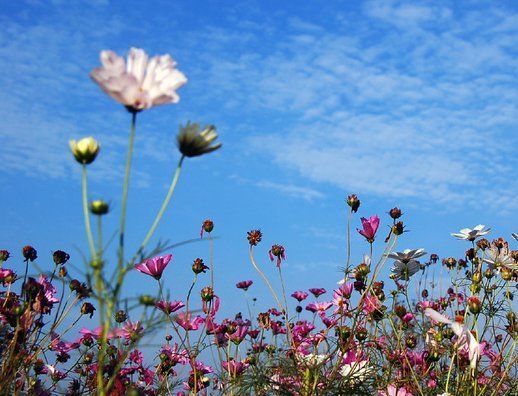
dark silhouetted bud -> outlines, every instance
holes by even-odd
[[[204,232],[211,233],[214,227],[214,224],[212,220],[208,219],[203,222],[200,233],[200,237],[203,237],[203,234]]]
[[[360,206],[360,201],[356,195],[354,194],[350,194],[352,195],[349,195],[346,202],[350,207],[352,212],[356,213]]]
[[[0,250],[0,262],[3,262],[7,260],[10,256],[10,255],[9,251],[5,250]]]
[[[405,342],[406,346],[411,349],[415,348],[417,344],[417,339],[415,335],[411,334],[410,334],[406,337]]]
[[[92,318],[95,310],[96,310],[94,306],[90,303],[88,302],[84,302],[81,308],[81,314],[86,315],[90,315],[90,318]]]
[[[485,250],[490,247],[490,243],[488,239],[482,238],[483,239],[479,239],[476,243],[476,246],[479,248],[484,251]]]
[[[192,271],[196,274],[205,273],[207,269],[209,269],[210,268],[206,266],[201,258],[198,258],[194,260],[192,267]]]
[[[395,220],[401,217],[402,215],[402,213],[400,209],[396,207],[393,207],[389,212],[390,217]]]
[[[27,245],[23,247],[22,252],[25,261],[29,261],[33,262],[37,257],[37,251],[32,246],[28,245]]]
[[[398,221],[400,222],[395,223],[392,228],[392,231],[394,235],[401,235],[404,231],[404,225],[402,221]]]
[[[70,258],[69,254],[61,250],[57,250],[53,252],[53,259],[55,264],[57,265],[61,265],[66,263]]]
[[[122,323],[126,321],[128,317],[125,311],[121,310],[118,310],[115,314],[115,321],[118,323]]]
[[[434,253],[430,255],[430,262],[434,264],[439,260],[439,256],[436,254]]]
[[[91,213],[95,215],[101,216],[107,214],[109,211],[109,203],[103,200],[95,200],[90,203],[90,207],[89,208]]]
[[[298,305],[295,309],[297,313],[301,313],[303,310],[302,306]]]

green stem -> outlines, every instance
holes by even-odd
[[[123,186],[122,201],[119,236],[119,269],[122,269],[124,261],[124,238],[126,214],[127,200],[129,181],[133,148],[134,144],[136,121],[136,112],[132,112],[132,118],[128,149],[126,163],[124,182]]]
[[[151,227],[138,250],[132,260],[132,262],[136,259],[138,255],[142,252],[154,233],[171,199],[176,187],[181,171],[182,164],[185,157],[186,156],[182,155],[179,161],[172,181],[168,192],[158,213]]]
[[[93,239],[91,228],[89,213],[88,205],[87,188],[87,182],[86,165],[83,164],[82,171],[82,189],[83,207],[85,227],[93,261],[95,261],[97,257],[96,251]]]

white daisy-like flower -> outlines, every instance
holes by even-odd
[[[301,362],[302,362],[307,365],[312,366],[318,366],[325,362],[327,359],[328,361],[328,356],[326,355],[310,353],[306,355],[300,354],[297,355],[297,356]]]
[[[394,252],[388,255],[388,258],[391,258],[404,263],[415,259],[423,256],[428,253],[426,252],[425,252],[423,248],[418,248],[420,249],[406,249],[402,252]]]
[[[398,280],[403,280],[408,281],[410,277],[416,273],[420,270],[420,263],[415,259],[425,255],[427,253],[421,248],[419,249],[407,249],[402,252],[395,252],[388,255],[388,259],[389,258],[395,259],[394,266],[391,270],[392,273],[392,277]]]
[[[488,264],[489,268],[494,269],[497,267],[502,266],[506,267],[512,270],[518,270],[518,265],[508,253],[507,251],[503,249],[499,251],[496,249],[488,249],[484,252],[486,257],[483,258],[483,262]]]
[[[516,240],[518,241],[518,233],[512,233],[512,237]]]
[[[367,360],[363,360],[359,361],[355,361],[347,364],[343,364],[340,370],[340,375],[345,378],[356,383],[363,382],[369,373],[369,368]]]
[[[485,226],[486,225],[480,225],[481,224],[478,225],[472,229],[467,228],[461,229],[459,233],[451,233],[451,235],[459,239],[471,241],[473,241],[479,237],[483,236],[489,233],[491,229],[491,228],[484,230]]]
[[[131,48],[126,60],[112,51],[102,51],[100,55],[102,66],[94,69],[90,74],[92,79],[110,96],[133,112],[140,111],[158,105],[179,102],[179,96],[175,92],[187,82],[185,75],[176,68],[176,62],[168,55],[160,55],[149,59],[148,55],[141,49]]]

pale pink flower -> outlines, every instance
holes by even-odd
[[[375,238],[375,235],[378,229],[380,221],[379,217],[376,215],[374,215],[367,219],[363,217],[362,216],[361,220],[363,228],[362,230],[358,229],[357,230],[360,234],[366,238],[369,243],[373,243]]]
[[[160,279],[164,270],[172,258],[172,254],[167,254],[169,255],[155,257],[147,260],[142,263],[135,265],[135,269],[140,272],[147,274],[153,277],[157,280],[161,280]]]
[[[330,308],[333,304],[330,302],[320,302],[316,301],[316,302],[310,304],[306,306],[306,310],[307,310],[314,313],[319,312],[323,312]]]
[[[457,345],[461,348],[468,348],[468,355],[470,362],[470,367],[475,370],[477,362],[481,354],[481,348],[479,343],[469,330],[462,324],[456,321],[452,321],[443,315],[431,308],[427,308],[423,311],[425,315],[434,321],[450,325],[453,331],[458,337]]]
[[[198,329],[200,325],[204,323],[204,319],[200,316],[199,315],[192,319],[190,318],[192,317],[191,313],[185,312],[180,312],[174,317],[174,321],[180,325],[183,328],[188,331],[192,330],[196,330]]]
[[[407,391],[404,387],[398,388],[394,385],[393,384],[389,384],[386,391],[378,391],[378,396],[414,396],[409,392],[407,392]]]
[[[127,62],[113,51],[106,50],[101,52],[100,57],[102,67],[95,68],[90,74],[91,78],[98,83],[102,90],[114,99],[125,106],[132,112],[140,111],[158,105],[178,102],[179,98],[176,91],[187,82],[185,75],[176,68],[176,62],[168,55],[159,55],[150,59],[143,49],[131,48],[128,55]]]

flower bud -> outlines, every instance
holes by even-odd
[[[192,265],[192,271],[196,274],[205,273],[207,269],[210,269],[202,262],[204,261],[200,258],[196,258],[198,259],[195,259]]]
[[[69,254],[61,250],[57,250],[53,252],[53,259],[56,265],[61,265],[66,263],[70,258]]]
[[[482,308],[482,304],[478,296],[472,296],[468,298],[468,307],[471,313],[476,314],[480,313],[480,312]]]
[[[214,297],[214,289],[213,291],[212,287],[204,287],[201,291],[201,296],[202,300],[206,302],[210,302]]]
[[[354,194],[350,194],[352,195],[349,195],[346,202],[350,207],[352,212],[356,213],[360,206],[360,201],[356,195]]]
[[[415,335],[411,334],[410,334],[406,337],[405,342],[406,346],[411,349],[415,348],[417,345],[417,339]]]
[[[401,217],[402,215],[402,213],[400,209],[396,207],[393,207],[389,212],[390,217],[395,220]]]
[[[222,145],[221,143],[210,145],[219,137],[215,130],[215,127],[211,125],[207,126],[200,132],[200,126],[196,123],[191,124],[188,122],[186,126],[180,126],[180,130],[177,136],[177,144],[180,151],[184,156],[191,157],[199,156],[219,149]]]
[[[115,321],[118,323],[122,323],[126,321],[128,317],[125,311],[121,310],[118,310],[115,314]]]
[[[370,273],[370,269],[368,265],[364,263],[360,263],[356,268],[356,273],[357,279],[363,279]]]
[[[511,280],[513,275],[513,271],[510,269],[506,267],[502,267],[501,270],[501,275],[502,279],[507,281]]]
[[[95,215],[99,215],[99,216],[107,214],[109,211],[109,205],[106,201],[102,200],[95,200],[91,202],[90,201],[90,206],[89,208],[91,213]]]
[[[355,333],[355,337],[359,342],[363,341],[367,338],[368,334],[366,329],[364,327],[358,326]]]
[[[90,318],[92,318],[95,310],[96,310],[94,306],[90,303],[88,302],[84,302],[81,308],[81,314],[86,315],[90,315]]]
[[[490,241],[485,238],[481,238],[476,242],[476,246],[483,251],[490,247]]]
[[[203,237],[203,234],[204,232],[211,233],[214,227],[214,224],[212,220],[208,219],[204,221],[201,228],[200,237]]]
[[[9,251],[5,250],[0,250],[0,263],[6,261],[10,256],[10,255]]]
[[[271,328],[271,321],[270,314],[266,312],[267,313],[260,313],[258,316],[258,321],[259,327],[263,329],[268,330]]]
[[[147,306],[154,306],[155,304],[155,300],[152,296],[148,295],[143,295],[139,297],[139,300],[140,304]]]
[[[92,137],[88,137],[82,139],[78,141],[74,140],[70,140],[69,145],[75,159],[80,163],[85,165],[93,162],[98,154],[100,149],[100,146],[96,140]]]
[[[22,252],[25,261],[29,261],[33,262],[37,257],[37,251],[32,246],[28,245],[27,245],[23,247]]]
[[[67,270],[65,266],[61,266],[58,272],[59,277],[61,278],[65,278],[67,275],[68,274]]]
[[[482,275],[480,271],[476,271],[472,276],[472,282],[475,283],[480,283],[482,279]]]
[[[392,228],[392,231],[394,235],[399,235],[403,234],[404,230],[404,225],[402,221],[398,221],[400,222],[395,223]]]

